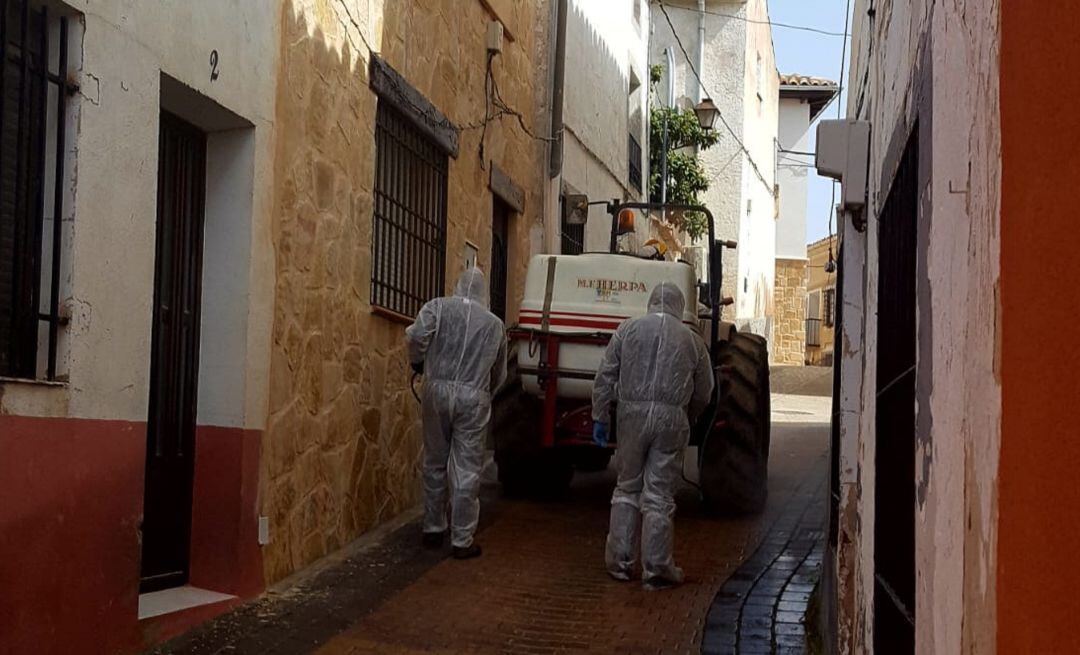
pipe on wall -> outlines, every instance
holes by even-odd
[[[566,49],[566,19],[568,8],[568,0],[559,0],[557,9],[554,75],[553,83],[551,133],[552,142],[549,163],[549,178],[555,178],[561,173],[563,162],[563,115]]]
[[[696,67],[699,76],[704,76],[704,65],[706,5],[705,0],[698,0],[698,45]],[[695,105],[699,104],[703,99],[703,82],[698,78],[695,93]]]

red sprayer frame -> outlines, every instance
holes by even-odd
[[[539,384],[544,389],[541,441],[543,447],[548,448],[556,445],[556,427],[559,421],[558,410],[558,379],[562,373],[559,367],[559,353],[561,343],[605,345],[610,341],[611,335],[602,333],[585,334],[557,333],[522,329],[516,327],[508,330],[508,336],[511,342],[518,341],[526,341],[539,344],[545,354],[539,362],[537,375]],[[590,446],[594,445],[591,439],[591,411],[589,411],[589,436],[579,435],[568,439],[560,440],[560,445],[580,446]],[[588,405],[569,412],[563,417],[564,422],[581,421],[575,414],[587,409]]]

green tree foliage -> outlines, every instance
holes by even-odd
[[[650,117],[650,136],[649,143],[650,165],[649,193],[651,201],[660,202],[662,161],[664,155],[663,138],[665,118],[667,120],[668,136],[667,160],[668,164],[668,180],[667,203],[700,204],[699,195],[709,187],[709,181],[696,154],[688,149],[695,147],[704,151],[718,142],[718,136],[715,131],[702,129],[693,110],[653,106]],[[683,218],[680,227],[696,240],[708,230],[705,216],[699,212],[688,212]],[[657,67],[653,67],[649,74],[655,84],[659,77]]]
[[[663,71],[663,65],[659,64],[654,65],[650,66],[650,81],[651,85],[655,85],[657,83],[662,79]]]

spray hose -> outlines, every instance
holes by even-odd
[[[418,404],[422,404],[421,398],[420,398],[416,389],[416,380],[420,377],[420,373],[414,372],[411,378],[410,382],[410,386],[412,393]]]

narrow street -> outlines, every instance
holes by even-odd
[[[790,0],[0,0],[0,655],[359,655],[368,653],[943,655],[1080,654],[1079,542],[1080,364],[1075,280],[1058,274],[1077,261],[1075,119],[1080,2]],[[634,502],[644,515],[649,591],[628,552]],[[444,529],[438,512],[452,484],[456,547],[421,532]],[[675,427],[705,403],[679,473]],[[613,580],[603,561],[613,494],[617,509],[613,546]],[[619,469],[650,488],[615,490]]]
[[[684,484],[678,495],[676,558],[687,574],[687,583],[671,592],[644,592],[638,583],[617,583],[604,574],[602,560],[613,471],[576,476],[569,498],[551,503],[504,500],[495,485],[487,486],[479,541],[485,550],[481,559],[463,562],[420,549],[415,512],[390,531],[382,531],[272,589],[265,597],[154,651],[159,654],[223,655],[227,654],[466,653],[695,653],[712,653],[805,652],[802,618],[820,567],[828,441],[828,397],[774,394],[770,494],[766,512],[750,519],[719,519],[705,515],[693,487]],[[776,375],[776,388],[804,393],[827,393],[827,369],[802,369],[794,376]]]

